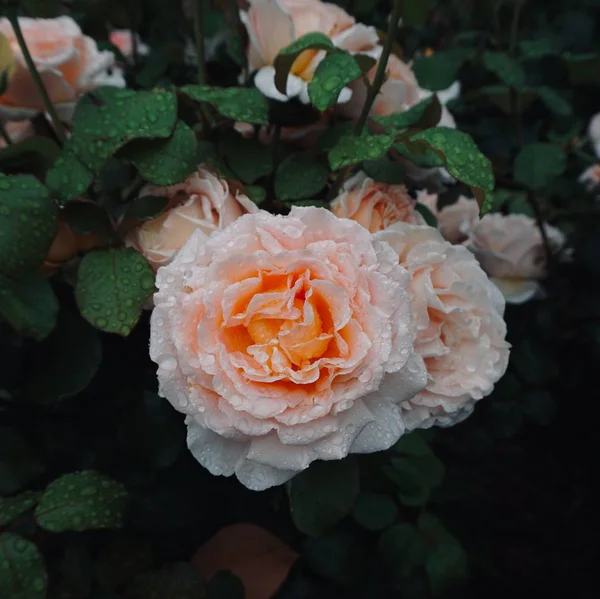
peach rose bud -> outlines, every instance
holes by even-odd
[[[451,243],[456,244],[462,243],[468,239],[469,235],[473,228],[479,220],[479,214],[480,210],[476,200],[460,196],[457,201],[440,209],[437,208],[438,198],[438,194],[430,194],[424,190],[417,193],[417,201],[426,206],[437,219],[437,227],[443,238]]]
[[[331,211],[338,217],[352,219],[373,233],[380,231],[399,221],[415,224],[425,224],[423,217],[415,208],[415,202],[404,185],[391,185],[377,182],[367,177],[364,173],[360,172],[346,182],[340,195],[331,202]]]
[[[146,186],[141,195],[165,196],[170,201],[167,210],[158,217],[144,223],[130,231],[126,237],[126,245],[136,248],[148,261],[155,270],[171,262],[175,255],[185,244],[196,230],[206,239],[213,233],[224,228],[244,214],[256,212],[259,208],[245,195],[238,192],[234,194],[228,182],[200,166],[184,183],[168,187]]]
[[[433,425],[450,426],[464,419],[472,412],[475,402],[491,393],[495,384],[503,375],[507,367],[510,346],[506,341],[506,326],[503,316],[505,303],[501,293],[485,274],[471,252],[463,246],[455,246],[444,240],[436,228],[397,223],[374,237],[391,245],[398,254],[400,264],[411,274],[409,293],[416,330],[415,351],[425,362],[428,375],[427,388],[402,405],[406,424],[409,429],[429,427]]]
[[[208,238],[197,230],[169,264],[158,270],[151,323],[150,357],[158,364],[159,393],[187,416],[188,446],[194,457],[214,475],[236,476],[249,489],[262,490],[285,482],[317,460],[336,460],[350,453],[367,453],[390,448],[406,430],[401,407],[427,385],[423,360],[413,352],[414,332],[408,293],[410,279],[393,249],[353,220],[338,218],[324,208],[294,208],[287,217],[261,211],[243,216]]]
[[[508,303],[521,304],[534,297],[539,290],[539,280],[547,275],[547,257],[541,233],[534,219],[522,214],[505,215],[498,213],[485,215],[473,229],[466,244],[475,255],[484,270],[501,290]],[[564,234],[556,228],[546,224],[544,226],[552,251],[557,252],[564,246],[565,240]]]
[[[71,118],[78,98],[83,94],[100,86],[126,87],[121,71],[115,68],[115,58],[111,52],[99,51],[94,40],[84,35],[75,21],[70,17],[65,16],[53,19],[35,19],[20,17],[19,21],[27,46],[46,89],[61,118],[67,121]],[[0,98],[0,120],[22,120],[30,118],[45,108],[27,67],[9,19],[1,18],[0,23],[0,33],[8,42],[14,57],[14,68],[10,76],[7,90]]]

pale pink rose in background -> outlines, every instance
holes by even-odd
[[[390,55],[388,61],[386,69],[387,77],[373,104],[370,114],[372,116],[387,116],[392,114],[406,111],[420,101],[418,84],[415,76],[410,66],[394,55]],[[350,101],[339,107],[340,114],[356,120],[360,115],[367,96],[367,89],[363,79],[358,79],[350,84],[353,93]],[[379,46],[375,50],[366,53],[378,61],[383,48]],[[378,67],[377,63],[368,73],[369,82],[373,82]]]
[[[534,296],[539,289],[538,281],[547,275],[547,258],[542,236],[535,220],[525,215],[519,214],[504,215],[499,213],[485,215],[474,227],[466,244],[475,255],[486,272],[503,293],[507,302],[518,304],[526,302]],[[553,251],[558,252],[565,243],[565,236],[560,230],[546,224],[545,231]]]
[[[84,35],[74,20],[69,17],[61,17],[53,19],[33,19],[20,17],[19,22],[29,50],[50,98],[62,119],[68,121],[72,116],[78,98],[84,93],[103,85],[126,87],[121,71],[114,68],[115,60],[113,53],[105,51],[100,52],[94,40]],[[4,120],[22,120],[27,119],[44,110],[44,105],[27,68],[11,25],[4,17],[0,22],[0,33],[8,40],[15,59],[15,68],[10,76],[7,90],[0,98],[0,117]]]
[[[9,137],[13,143],[17,143],[25,139],[34,135],[34,129],[31,121],[21,121],[17,122],[8,122],[3,125]],[[6,143],[0,135],[0,149],[6,147]]]
[[[459,97],[461,90],[461,85],[459,81],[455,81],[453,84],[444,90],[433,92],[419,87],[419,99],[420,101],[428,98],[435,94],[438,96],[442,109],[441,119],[437,126],[443,126],[452,128],[456,128],[456,123],[453,116],[447,107],[447,103]]]
[[[328,36],[337,47],[353,52],[373,49],[379,43],[375,28],[358,23],[339,6],[317,0],[249,0],[249,11],[241,11],[240,16],[249,34],[248,62],[251,71],[257,70],[254,82],[257,88],[267,97],[281,101],[287,101],[293,97],[298,97],[303,103],[309,103],[307,86],[325,53],[315,50],[306,50],[296,59],[288,77],[286,95],[276,89],[274,81],[274,60],[280,50],[307,33],[319,32]],[[351,96],[351,89],[344,88],[337,102],[347,102]]]
[[[150,356],[158,365],[159,391],[180,411],[187,414],[188,446],[198,461],[215,475],[236,476],[246,486],[257,491],[285,482],[316,460],[342,459],[349,453],[366,453],[390,448],[405,431],[400,406],[425,387],[426,377],[423,361],[412,353],[414,336],[407,290],[410,281],[395,252],[387,244],[375,241],[368,231],[351,220],[338,218],[323,208],[293,208],[289,216],[273,215],[263,211],[241,217],[228,227],[208,238],[196,232],[168,266],[158,269],[155,307],[151,320]]]
[[[420,191],[417,195],[417,201],[427,207],[437,219],[437,227],[444,239],[454,244],[460,244],[467,240],[470,232],[479,220],[479,214],[480,210],[476,200],[460,195],[457,201],[440,209],[437,208],[438,194],[431,194],[425,191]]]
[[[352,219],[373,233],[380,231],[399,221],[415,224],[425,224],[423,217],[415,208],[415,201],[409,194],[407,188],[403,185],[391,185],[375,181],[367,177],[363,172],[359,172],[345,183],[342,192],[332,202],[330,208],[337,217]]]
[[[149,46],[142,42],[140,36],[137,34],[133,34],[130,30],[122,29],[124,30],[114,30],[110,33],[109,38],[110,43],[119,49],[123,56],[129,59],[133,59],[134,50],[133,35],[135,35],[137,50],[139,56],[147,56],[150,52]]]
[[[188,177],[184,183],[168,187],[147,186],[140,195],[166,196],[170,202],[166,211],[156,218],[146,222],[127,233],[126,244],[141,252],[155,270],[159,267],[170,263],[176,254],[185,244],[194,232],[206,239],[217,230],[223,229],[244,214],[255,212],[259,209],[245,194],[232,192],[227,181],[217,176],[204,168],[199,167],[197,171]]]
[[[411,278],[409,292],[416,329],[415,352],[424,359],[428,374],[428,382],[424,390],[402,405],[407,428],[426,428],[433,425],[449,426],[467,417],[471,412],[476,401],[490,394],[495,384],[503,375],[507,366],[510,346],[506,341],[506,325],[503,317],[505,302],[497,287],[490,281],[471,252],[463,246],[454,246],[444,240],[435,228],[397,223],[374,237],[390,244],[398,254],[400,264],[409,271]]]

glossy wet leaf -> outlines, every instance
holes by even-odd
[[[362,70],[354,58],[349,53],[337,53],[326,56],[319,64],[308,86],[308,93],[311,101],[314,106],[321,111],[324,111],[337,103],[339,95],[344,87],[362,75]]]
[[[564,149],[559,145],[546,142],[535,142],[526,145],[521,149],[515,160],[514,167],[514,175],[516,180],[529,188],[534,190],[543,188],[564,172],[566,168],[566,155]]]
[[[317,157],[309,153],[296,153],[286,157],[278,167],[275,177],[275,194],[282,201],[289,201],[298,200],[316,195],[325,187],[329,174],[328,170]]]
[[[43,557],[34,543],[14,533],[6,532],[0,535],[0,597],[8,599],[46,599],[48,577]]]
[[[33,508],[37,503],[42,494],[34,491],[26,491],[18,495],[10,497],[0,497],[0,526],[4,526],[12,522],[24,513]]]
[[[344,135],[330,151],[328,156],[330,165],[333,170],[337,170],[346,166],[350,166],[364,160],[374,161],[384,156],[394,143],[394,137],[390,135],[372,135],[364,134],[360,136],[350,135]]]

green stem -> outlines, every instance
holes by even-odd
[[[0,122],[0,136],[2,137],[6,144],[8,146],[12,145],[12,141],[7,131],[2,122]]]
[[[401,10],[402,0],[394,0],[394,6],[390,18],[386,37],[377,69],[373,82],[368,91],[367,97],[360,116],[357,122],[355,130],[355,135],[359,136],[362,132],[374,102],[379,91],[384,82],[387,64],[395,40],[399,22],[401,17]]]
[[[26,44],[24,37],[21,30],[18,18],[14,13],[9,13],[8,18],[12,26],[20,48],[34,83],[45,107],[46,111],[51,119],[58,138],[61,143],[66,142],[66,132],[64,127],[48,94]]]
[[[197,53],[197,64],[198,84],[206,84],[206,71],[204,45],[204,21],[203,8],[202,4],[203,0],[194,0],[193,4],[194,14],[194,31]]]

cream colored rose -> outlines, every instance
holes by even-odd
[[[438,194],[431,194],[425,191],[420,191],[417,195],[417,201],[427,207],[437,219],[437,227],[444,239],[454,244],[462,243],[467,240],[471,231],[479,220],[479,207],[476,200],[460,196],[457,201],[440,209],[437,208]]]
[[[360,172],[346,182],[341,193],[331,204],[330,209],[338,217],[352,219],[373,233],[382,230],[399,221],[415,224],[425,224],[424,220],[420,213],[415,209],[415,201],[409,194],[404,185],[389,185],[369,179],[364,173]]]
[[[188,177],[184,183],[164,188],[149,186],[143,190],[142,195],[156,195],[168,197],[170,203],[166,211],[158,217],[145,223],[129,232],[126,238],[126,244],[134,247],[143,254],[154,269],[170,263],[174,257],[196,230],[206,239],[214,232],[224,228],[244,214],[256,212],[258,208],[246,195],[232,191],[227,181],[218,177],[203,167],[199,167],[197,171]]]
[[[354,19],[338,6],[318,0],[249,0],[249,10],[240,12],[242,21],[246,27],[250,40],[248,51],[249,69],[257,71],[254,81],[255,85],[265,96],[281,101],[286,101],[293,97],[298,97],[303,103],[309,103],[307,85],[325,54],[315,50],[306,50],[295,61],[288,77],[286,94],[282,94],[275,88],[273,63],[279,51],[295,40],[308,33],[317,32],[327,35],[337,47],[353,52],[373,49],[379,40],[375,28],[355,23]],[[350,100],[351,94],[350,88],[344,88],[337,101],[344,102]]]
[[[94,40],[84,35],[74,20],[69,17],[61,17],[54,19],[33,19],[22,17],[19,21],[27,46],[50,98],[62,119],[68,121],[72,116],[76,102],[80,95],[99,86],[107,85],[124,88],[125,84],[121,71],[114,68],[115,58],[111,52],[99,51]],[[14,57],[14,69],[10,76],[7,90],[0,98],[0,118],[4,120],[25,120],[44,110],[44,105],[28,70],[11,25],[7,19],[0,19],[0,34],[8,40]]]
[[[248,488],[259,490],[287,481],[315,460],[337,460],[351,453],[366,453],[388,449],[404,433],[401,405],[425,387],[426,374],[422,359],[413,353],[414,334],[407,288],[411,281],[393,249],[352,220],[338,218],[323,208],[294,208],[287,217],[262,211],[244,216],[207,239],[196,231],[170,264],[158,270],[151,323],[150,357],[158,364],[159,392],[187,416],[188,446],[195,458],[214,475],[236,476]]]
[[[373,237],[389,244],[399,254],[399,262],[411,275],[409,293],[416,330],[415,351],[424,360],[428,375],[427,385],[424,390],[402,405],[404,418],[408,429],[429,427],[434,424],[448,426],[456,423],[470,414],[476,401],[488,395],[506,370],[509,354],[509,345],[506,341],[506,325],[503,318],[505,304],[502,295],[490,281],[473,256],[465,247],[452,245],[444,240],[435,228],[397,223]]]
[[[541,234],[536,222],[528,216],[515,214],[506,216],[499,213],[485,215],[473,229],[466,244],[475,255],[484,270],[501,290],[507,302],[518,304],[526,302],[534,296],[540,287],[538,281],[547,275],[547,258]],[[565,244],[565,238],[562,232],[549,225],[545,225],[545,231],[553,251],[558,251]]]

